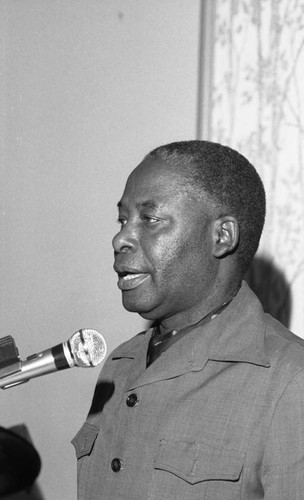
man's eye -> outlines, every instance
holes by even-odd
[[[117,223],[121,225],[122,226],[123,226],[127,223],[127,219],[126,219],[122,217],[118,217],[117,219]]]
[[[144,221],[149,224],[154,224],[160,221],[158,220],[160,219],[155,218],[157,217],[147,216],[149,215],[144,215],[143,218]]]

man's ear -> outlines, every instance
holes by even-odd
[[[238,222],[236,218],[232,216],[223,216],[215,221],[213,227],[213,255],[218,258],[224,257],[226,255],[233,252],[236,248],[238,244],[239,240],[239,226]]]

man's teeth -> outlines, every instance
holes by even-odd
[[[136,278],[142,276],[142,273],[137,273],[139,274],[128,274],[122,278],[125,280],[135,279]]]

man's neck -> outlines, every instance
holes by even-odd
[[[211,299],[206,302],[202,302],[201,307],[197,307],[194,311],[189,311],[189,310],[169,318],[166,318],[158,322],[155,322],[158,326],[160,333],[163,334],[174,330],[179,331],[191,325],[193,325],[199,322],[204,318],[210,316],[225,307],[227,303],[230,303],[240,289],[241,283],[228,292],[228,290],[225,294],[221,294],[216,298]]]

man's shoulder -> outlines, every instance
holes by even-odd
[[[265,314],[266,324],[265,346],[268,358],[272,366],[277,365],[286,365],[289,369],[291,371],[295,373],[304,369],[304,339],[295,334],[274,318],[270,314]]]

